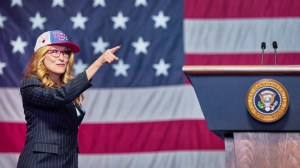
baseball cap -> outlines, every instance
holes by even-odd
[[[77,53],[81,50],[80,49],[78,45],[74,43],[69,41],[66,35],[62,31],[58,30],[51,30],[53,31],[49,31],[45,32],[38,37],[34,48],[34,52],[35,52],[40,48],[44,46],[55,45],[63,45],[69,47],[72,52]]]

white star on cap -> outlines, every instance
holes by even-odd
[[[93,7],[97,7],[99,5],[103,7],[105,7],[106,6],[105,1],[106,0],[94,0]]]
[[[36,29],[37,28],[41,29],[42,31],[44,28],[44,22],[46,22],[47,18],[45,17],[41,17],[40,13],[38,11],[35,16],[36,17],[30,17],[29,19],[31,23],[32,21],[32,30]]]
[[[4,23],[3,22],[7,20],[7,17],[3,16],[0,14],[0,28],[4,28]]]
[[[159,11],[158,15],[153,15],[152,18],[155,22],[155,23],[154,27],[156,28],[161,27],[165,29],[167,28],[167,23],[170,19],[170,18],[169,16],[165,16],[163,12],[164,11]]]
[[[15,41],[12,40],[10,43],[13,47],[13,51],[12,51],[13,53],[20,52],[22,54],[26,53],[25,52],[24,47],[25,47],[29,44],[25,41],[22,41],[21,37],[19,35]]]
[[[132,45],[135,49],[135,54],[138,55],[140,53],[146,54],[148,53],[147,48],[150,44],[150,42],[148,41],[144,41],[142,37],[139,37],[137,42],[133,42]]]
[[[166,64],[164,60],[165,59],[160,59],[159,63],[158,64],[154,64],[153,67],[156,71],[156,74],[154,75],[159,76],[161,75],[168,76],[168,71],[167,71],[170,67],[171,65],[170,64]]]
[[[7,67],[6,66],[6,63],[5,62],[1,62],[0,60],[0,75],[3,75],[3,68]]]
[[[126,23],[129,19],[129,17],[124,17],[122,12],[119,11],[117,16],[115,16],[111,17],[111,19],[114,23],[114,24],[113,28],[116,29],[120,27],[120,28],[125,29],[126,29]]]
[[[74,74],[77,75],[85,70],[88,66],[88,64],[84,64],[81,59],[78,59],[77,63],[74,64]]]
[[[20,6],[21,8],[23,5],[22,0],[12,0],[11,3],[11,7],[15,6],[16,5]]]
[[[76,16],[75,17],[71,17],[71,21],[73,22],[73,29],[75,29],[79,27],[80,28],[84,30],[85,28],[85,23],[88,19],[87,17],[83,17],[81,13],[82,12],[78,12]]]
[[[142,5],[146,7],[147,5],[147,1],[145,0],[135,0],[135,7],[137,7],[141,5]]]
[[[109,44],[108,42],[104,42],[102,37],[100,36],[96,42],[92,42],[92,46],[94,47],[94,52],[92,53],[96,54],[99,53],[103,53],[109,45]]]
[[[53,8],[57,6],[64,7],[64,0],[53,0],[52,3],[51,7]]]
[[[121,58],[118,62],[118,64],[114,64],[113,63],[112,68],[115,69],[114,77],[115,75],[116,77],[120,75],[123,75],[125,78],[128,74],[127,73],[127,69],[131,67],[130,66],[129,64],[124,64],[123,60]]]

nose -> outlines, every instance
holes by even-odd
[[[59,61],[63,62],[64,61],[64,57],[61,53],[58,58],[59,60]]]

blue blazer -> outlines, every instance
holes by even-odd
[[[80,107],[74,105],[72,101],[92,85],[88,80],[85,72],[83,72],[68,83],[61,87],[55,89],[42,87],[39,79],[35,77],[29,77],[23,81],[20,90],[22,97],[24,111],[27,124],[26,140],[25,145],[21,153],[18,161],[17,168],[69,168],[78,167],[78,142],[77,138],[78,134],[78,128],[84,116],[84,110]],[[76,108],[80,113],[79,117],[77,114]]]

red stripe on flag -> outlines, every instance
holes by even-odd
[[[247,18],[270,17],[295,17],[300,16],[300,1],[296,0],[243,0],[239,1],[235,0],[185,0],[184,7],[184,12],[185,18]]]
[[[218,137],[208,130],[207,126],[204,120],[180,120],[178,121],[169,121],[136,123],[104,124],[83,124],[80,128],[79,138],[80,152],[83,153],[121,153],[138,152],[161,151],[186,150],[224,150],[224,142]]]
[[[0,144],[1,142],[0,148],[0,152],[20,152],[22,149],[25,143],[26,128],[26,124],[22,123],[0,123]]]
[[[144,122],[145,123],[124,123],[102,124],[81,124],[79,134],[79,144],[81,153],[119,153],[138,152],[161,151],[188,150],[224,150],[224,141],[208,130],[207,126],[204,120],[180,120],[178,121]],[[0,123],[0,137],[1,139],[0,152],[21,152],[25,142],[25,137],[26,127],[25,123]]]
[[[185,57],[185,65],[260,65],[261,63],[261,54],[257,53],[252,53],[248,54],[186,54]],[[277,65],[299,65],[300,63],[300,53],[277,53]],[[274,54],[266,53],[268,54],[264,54],[264,65],[273,65],[274,63]]]

